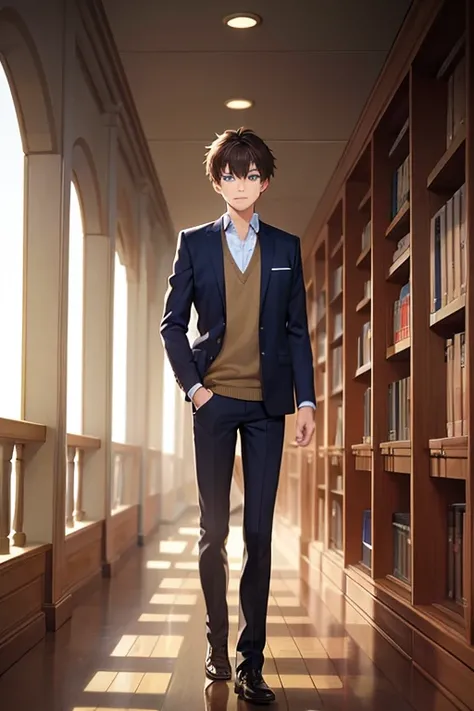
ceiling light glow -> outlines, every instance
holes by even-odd
[[[239,13],[224,17],[224,23],[228,26],[234,29],[248,29],[252,28],[261,23],[262,20],[261,17],[256,14],[252,13]]]
[[[253,101],[245,99],[239,98],[234,99],[226,100],[225,104],[229,109],[238,110],[248,109],[253,105]]]

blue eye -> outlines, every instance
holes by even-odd
[[[222,178],[225,182],[229,182],[235,178],[231,175],[223,175]]]
[[[254,175],[249,176],[249,180],[253,181],[254,182],[259,179],[260,179],[260,175],[256,174],[252,174]]]

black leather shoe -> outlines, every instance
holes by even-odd
[[[262,675],[261,671],[256,669],[250,669],[248,670],[243,670],[237,674],[234,688],[236,693],[242,699],[250,703],[259,704],[269,704],[275,701],[275,694],[265,682]]]
[[[205,671],[207,678],[216,681],[227,681],[231,679],[231,665],[228,657],[227,644],[226,642],[224,645],[214,648],[208,644],[205,665]]]

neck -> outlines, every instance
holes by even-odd
[[[227,204],[227,209],[230,216],[240,239],[244,240],[247,236],[250,222],[252,217],[254,213],[254,206],[250,207],[244,211],[237,211]]]

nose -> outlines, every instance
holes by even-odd
[[[243,192],[245,188],[245,180],[243,179],[239,179],[238,186],[238,190],[239,192]]]

